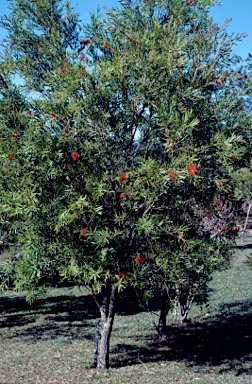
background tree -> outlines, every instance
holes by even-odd
[[[249,128],[243,114],[243,127],[239,125],[242,88],[234,95],[236,73],[230,66],[239,64],[231,53],[232,46],[240,37],[229,37],[224,28],[212,24],[208,11],[214,1],[183,2],[176,0],[167,2],[148,0],[136,2],[123,1],[120,8],[111,10],[105,15],[92,15],[90,24],[81,28],[68,3],[63,8],[60,1],[49,0],[37,1],[17,0],[12,2],[12,13],[1,21],[9,33],[5,43],[2,61],[1,136],[2,181],[0,191],[2,229],[13,243],[13,255],[5,266],[5,271],[11,271],[15,288],[26,291],[29,300],[46,287],[62,279],[76,285],[88,285],[100,310],[102,326],[98,365],[99,370],[109,366],[109,342],[112,329],[118,292],[130,284],[149,294],[156,290],[161,297],[161,329],[165,329],[165,319],[172,300],[179,309],[181,321],[186,318],[193,299],[204,301],[207,284],[213,271],[226,265],[231,254],[229,230],[235,227],[233,209],[234,203],[231,173],[244,151],[244,132]],[[213,211],[228,203],[229,214],[213,220]]]

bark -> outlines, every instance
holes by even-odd
[[[106,286],[99,295],[94,296],[96,302],[99,308],[101,317],[101,334],[99,350],[98,357],[97,368],[98,370],[109,369],[109,356],[110,340],[113,324],[115,312],[115,305],[116,291],[112,283],[109,281]]]
[[[166,321],[169,310],[169,307],[167,301],[167,293],[163,291],[161,299],[162,300],[161,305],[159,320],[158,327],[158,333],[161,339],[161,341],[167,341],[167,326]]]
[[[94,359],[92,367],[97,368],[98,358],[98,354],[99,338],[99,329],[100,321],[97,321],[95,328],[94,346]]]
[[[160,311],[160,314],[158,327],[158,331],[161,341],[166,341],[167,339],[167,329],[166,320],[168,313],[168,309],[164,307],[162,307]]]

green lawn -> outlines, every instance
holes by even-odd
[[[71,290],[64,289],[51,291],[48,296],[29,307],[22,296],[9,292],[4,293],[0,302],[0,384],[27,384],[31,383],[48,384],[65,384],[72,383],[76,384],[103,383],[147,384],[178,383],[183,384],[204,383],[225,384],[252,383],[252,323],[251,319],[252,311],[252,271],[248,269],[244,263],[246,256],[252,252],[252,237],[238,247],[236,257],[232,264],[232,268],[227,271],[216,273],[210,287],[212,292],[209,307],[193,308],[191,315],[191,322],[183,326],[169,325],[169,345],[160,345],[155,334],[149,314],[137,311],[133,302],[128,315],[122,312],[124,304],[116,317],[111,343],[111,368],[106,372],[99,372],[89,368],[92,361],[94,328],[98,315],[96,308],[89,296],[83,294],[76,297]]]

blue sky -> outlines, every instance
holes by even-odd
[[[228,32],[229,34],[247,33],[249,36],[241,41],[234,49],[234,52],[245,58],[248,52],[252,52],[252,24],[251,20],[252,14],[252,0],[223,0],[222,6],[213,7],[211,13],[215,21],[219,24],[223,23],[226,20],[232,18],[232,22],[228,26]],[[87,1],[79,0],[79,4],[76,0],[71,0],[72,5],[76,7],[76,9],[80,14],[82,21],[88,21],[90,11],[95,11],[99,5],[102,11],[104,6],[110,7],[119,5],[118,0],[97,0]],[[9,2],[6,0],[0,0],[0,14],[8,13],[9,12],[8,8]],[[0,28],[0,41],[4,35],[4,31],[3,28]]]

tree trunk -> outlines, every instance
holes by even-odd
[[[159,321],[158,326],[158,331],[161,341],[167,341],[167,329],[166,320],[168,313],[168,308],[164,306],[163,308],[163,305],[160,311]]]
[[[163,291],[161,298],[161,306],[159,318],[158,328],[158,332],[161,339],[161,341],[167,341],[167,328],[166,321],[169,310],[169,306],[167,302],[167,296],[168,296],[166,291]]]
[[[101,316],[101,334],[99,350],[97,368],[98,370],[109,369],[109,356],[110,338],[114,319],[115,311],[115,302],[116,290],[110,280],[104,289],[103,288],[100,294],[93,296],[99,308]]]

